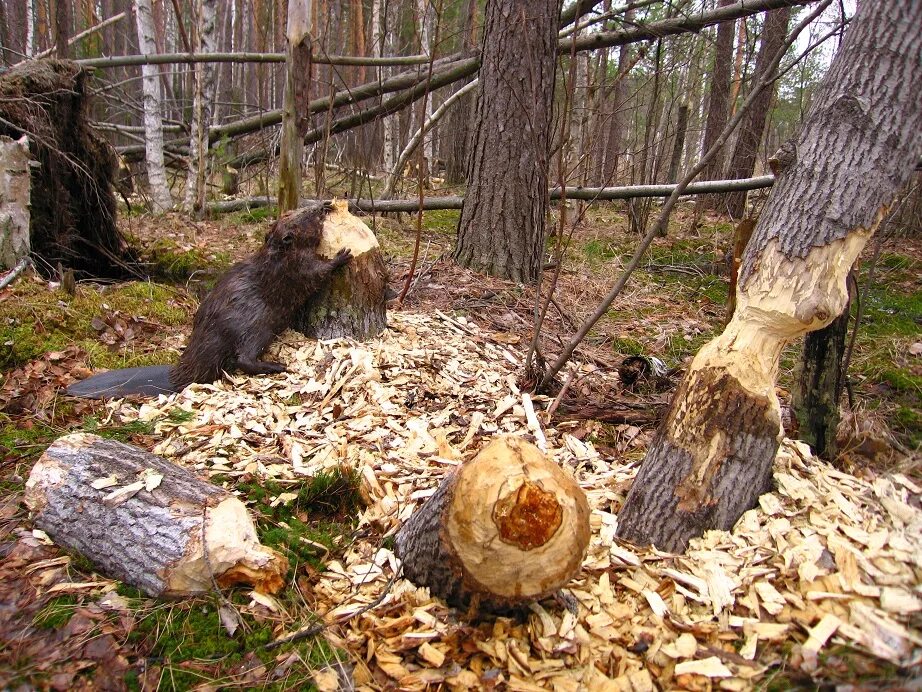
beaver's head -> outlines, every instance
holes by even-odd
[[[266,247],[277,252],[285,252],[316,248],[319,244],[322,234],[324,221],[326,217],[333,208],[332,203],[324,201],[287,212],[273,224],[266,236]]]

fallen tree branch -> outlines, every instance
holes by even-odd
[[[183,64],[209,62],[220,63],[285,63],[285,53],[238,52],[206,53],[205,54],[187,53],[141,54],[81,59],[74,61],[83,66],[90,68],[109,68],[129,66],[161,64]],[[424,55],[373,57],[330,55],[312,56],[312,63],[348,66],[393,66],[426,64],[430,58]]]

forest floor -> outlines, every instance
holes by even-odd
[[[862,551],[879,550],[872,531],[891,521],[894,534],[916,527],[922,466],[922,236],[882,236],[870,246],[858,274],[863,317],[854,344],[838,457],[828,465],[788,446],[775,503],[762,503],[764,517],[694,548],[687,560],[613,546],[607,532],[685,362],[723,326],[728,284],[725,253],[734,229],[713,216],[692,228],[690,207],[682,207],[665,238],[657,239],[624,291],[577,352],[578,372],[544,431],[558,461],[571,467],[594,500],[594,543],[573,592],[585,611],[569,618],[561,604],[540,604],[520,615],[470,622],[403,583],[389,581],[395,524],[443,473],[425,462],[437,440],[445,440],[455,458],[468,459],[484,436],[498,432],[532,433],[521,414],[517,366],[531,339],[535,290],[458,269],[448,260],[458,212],[426,212],[414,282],[404,305],[390,304],[391,328],[370,354],[330,345],[323,372],[289,332],[275,348],[292,369],[271,395],[241,377],[213,392],[199,388],[158,403],[73,401],[61,395],[61,387],[98,369],[174,361],[186,338],[198,299],[219,272],[257,247],[273,215],[264,208],[207,221],[127,215],[120,222],[159,279],[108,286],[80,282],[75,295],[28,274],[0,293],[0,455],[0,643],[0,687],[140,689],[301,688],[308,682],[335,690],[345,676],[380,689],[421,689],[425,684],[522,689],[649,689],[666,686],[788,689],[840,682],[899,685],[922,648],[920,559],[895,548],[864,568],[864,590],[877,589],[874,616],[833,583],[829,566],[805,569],[796,555],[822,535],[822,548],[842,570],[840,544],[804,524],[841,525]],[[128,441],[193,467],[243,496],[258,517],[262,540],[293,556],[293,586],[269,601],[237,589],[227,596],[239,615],[239,632],[221,626],[218,595],[162,603],[95,573],[86,558],[61,551],[32,527],[20,499],[29,469],[51,440],[76,430]],[[568,241],[560,282],[540,340],[543,355],[552,359],[613,283],[636,244],[620,204],[593,208]],[[291,449],[256,425],[229,441],[233,412],[291,403],[293,397],[305,407],[305,425],[323,426],[342,452],[314,453],[311,474],[297,476],[276,461]],[[407,276],[416,235],[413,215],[371,221],[388,259],[392,286],[399,292]],[[340,365],[361,358],[392,367],[395,408],[379,409],[361,397],[363,381],[337,382]],[[617,368],[628,355],[661,359],[671,374],[628,389],[618,382]],[[736,573],[736,603],[698,594],[712,616],[695,610],[695,588]],[[322,635],[267,651],[266,643],[322,616],[330,624]],[[402,446],[373,462],[362,449],[387,420]],[[334,416],[312,410],[303,383],[340,388]],[[827,648],[812,648],[808,635],[829,615],[845,623]],[[787,402],[799,353],[795,343],[784,354],[778,392]],[[874,504],[876,494],[897,493],[905,526]],[[358,612],[389,584],[395,591],[371,612]],[[752,568],[743,537],[766,551]],[[702,563],[716,560],[725,571],[696,578]],[[803,596],[797,574],[818,593],[840,592],[828,597]],[[870,632],[890,636],[891,649],[875,648]],[[777,540],[793,529],[802,530],[804,542]],[[846,520],[835,515],[844,505],[856,514]],[[817,609],[841,599],[843,611]],[[669,606],[665,624],[657,597]],[[472,420],[484,422],[471,439]]]

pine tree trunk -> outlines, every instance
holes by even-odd
[[[730,67],[732,58],[735,22],[725,22],[717,26],[708,102],[708,110],[702,147],[702,151],[707,152],[714,144],[727,122],[729,115],[730,89]],[[720,149],[701,172],[700,180],[720,179],[725,159],[724,150]],[[717,196],[711,195],[698,196],[696,205],[699,210],[713,207]],[[732,4],[735,0],[720,0],[719,7]]]
[[[468,167],[468,188],[458,227],[455,261],[462,266],[518,282],[535,282],[543,265],[555,61],[558,21],[560,6],[558,0],[527,2],[523,0],[497,0],[486,5],[479,97],[477,101]]]
[[[46,532],[58,545],[81,553],[99,566],[104,573],[141,589],[148,595],[175,597],[212,591],[214,585],[251,584],[259,591],[274,593],[284,585],[288,566],[287,558],[260,544],[253,524],[243,503],[230,493],[161,458],[135,447],[86,433],[75,433],[54,441],[32,469],[26,486],[25,501],[33,515],[36,526]]]
[[[771,87],[764,89],[747,113],[740,125],[739,134],[726,173],[727,179],[749,178],[753,174],[769,111],[776,89],[774,83]],[[781,47],[785,38],[791,12],[790,7],[767,12],[753,76],[753,80],[758,81],[768,69],[773,57]],[[746,200],[746,192],[728,193],[724,199],[717,202],[721,211],[726,210],[733,219],[740,219],[745,212]]]
[[[566,584],[580,566],[589,540],[589,507],[584,493],[574,479],[541,453],[536,447],[513,436],[498,437],[474,458],[446,477],[436,492],[402,526],[395,539],[405,576],[417,585],[429,587],[432,594],[458,606],[478,605],[487,608],[500,608],[549,595]]]
[[[288,7],[287,28],[287,52],[279,168],[279,189],[278,198],[280,213],[299,207],[302,183],[302,169],[303,139],[308,127],[308,106],[310,93],[311,53],[310,39],[312,8],[312,0],[290,0]]]
[[[846,274],[887,211],[897,191],[909,180],[922,147],[922,36],[922,5],[914,0],[862,3],[818,92],[787,163],[778,169],[774,188],[747,247],[741,268],[735,315],[723,333],[698,352],[652,444],[618,518],[618,536],[636,543],[653,543],[664,550],[683,551],[690,539],[711,528],[728,530],[770,485],[772,464],[782,434],[775,386],[781,351],[790,340],[829,324],[847,303]]]
[[[319,339],[348,338],[364,341],[378,335],[386,326],[386,304],[387,270],[377,239],[365,223],[348,212],[348,202],[336,201],[334,210],[325,218],[323,236],[317,253],[328,259],[333,258],[341,248],[350,248],[353,256],[347,265],[335,271],[330,281],[316,294],[312,296],[293,321],[293,328],[310,337]]]
[[[689,110],[687,103],[682,103],[678,109],[676,130],[667,178],[669,183],[675,183],[677,179],[684,147],[688,124]]]
[[[162,115],[162,103],[159,70],[156,65],[143,65],[141,69],[143,77],[143,95],[146,161],[147,174],[153,213],[163,213],[172,208],[172,201],[166,177],[163,148]],[[157,53],[151,0],[135,0],[139,49],[145,54],[153,54]]]

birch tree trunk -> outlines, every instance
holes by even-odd
[[[373,12],[378,18],[378,31],[375,35],[375,53],[376,57],[393,54],[395,47],[395,40],[394,29],[390,26],[388,10],[390,6],[389,0],[374,0]],[[382,126],[383,130],[383,167],[386,174],[394,171],[397,141],[398,115],[388,115],[383,118]],[[387,67],[379,67],[379,78],[383,80],[388,77],[391,70]]]
[[[816,96],[799,137],[779,160],[774,188],[743,257],[734,316],[722,334],[703,347],[694,360],[650,448],[618,518],[619,537],[671,551],[684,551],[689,539],[711,528],[729,530],[771,485],[771,468],[782,434],[775,386],[781,350],[791,340],[831,323],[848,301],[845,276],[887,211],[896,193],[910,179],[922,145],[922,42],[922,4],[914,0],[861,3],[847,35]]]
[[[184,204],[186,209],[198,218],[204,213],[206,196],[208,141],[208,130],[212,124],[218,71],[216,63],[195,63],[195,91],[189,163]],[[216,12],[217,0],[197,0],[198,27],[196,53],[213,53],[217,51],[217,31]]]
[[[152,211],[159,214],[167,211],[172,208],[172,200],[167,182],[164,162],[160,80],[158,67],[153,65],[143,65],[141,69],[143,77],[143,95],[145,138],[146,165],[149,189],[151,195]],[[151,0],[135,0],[139,48],[143,54],[153,54],[157,52],[156,47]]]
[[[310,40],[312,9],[312,0],[289,0],[287,22],[287,47],[286,74],[282,120],[279,172],[279,186],[278,199],[280,213],[297,207],[300,199],[302,176],[301,166],[303,150],[303,139],[308,127],[308,105],[310,98],[311,49]]]
[[[543,264],[547,198],[546,193],[549,165],[557,28],[560,6],[558,0],[527,2],[523,0],[498,0],[487,3],[480,75],[480,94],[475,111],[467,178],[469,186],[460,218],[454,257],[457,264],[496,276],[522,282],[534,282],[538,277]]]

